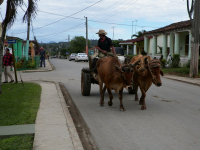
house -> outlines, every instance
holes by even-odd
[[[122,48],[124,45],[126,45],[126,48],[125,53],[128,55],[136,55],[140,54],[141,51],[144,50],[144,36],[143,36],[141,37],[140,37],[133,39],[128,40],[119,42],[119,46],[120,44]],[[153,37],[151,36],[148,37],[149,39]],[[129,48],[132,47],[132,49]]]
[[[6,37],[6,38],[4,42],[4,44],[7,44],[7,41],[10,40],[15,39],[16,41],[17,42],[13,44],[15,59],[16,57],[16,61],[21,59],[22,57],[26,57],[28,60],[28,52],[29,52],[27,48],[27,42],[22,39],[17,37],[7,36]],[[8,44],[8,45],[7,47],[11,49],[12,49],[12,44]]]
[[[170,52],[172,54],[170,55],[176,54],[180,54],[181,63],[182,67],[191,57],[191,24],[190,20],[186,20],[188,21],[183,21],[174,23],[151,31],[145,32],[143,37],[141,37],[134,39],[125,41],[118,43],[121,45],[127,45],[127,49],[126,52],[130,53],[131,50],[129,50],[128,46],[133,45],[134,45],[134,49],[133,54],[138,54],[143,48],[146,53],[153,58],[162,56],[160,55],[162,54],[165,60],[166,59]],[[138,49],[139,47],[139,51],[138,52]]]
[[[170,53],[173,57],[173,54],[178,54],[180,55],[181,63],[182,67],[191,57],[191,21],[189,20],[185,21],[183,21],[174,23],[169,25],[155,30],[149,31],[144,33],[144,49],[148,54],[149,55],[153,57],[160,57],[161,53],[163,55],[164,59],[167,59],[167,57],[169,54]],[[150,36],[154,38],[149,39]]]

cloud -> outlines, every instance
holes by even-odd
[[[100,29],[104,29],[110,34],[108,34],[111,38],[113,35],[113,26],[114,28],[114,37],[117,39],[121,38],[126,39],[130,38],[132,33],[132,21],[137,20],[137,26],[149,26],[160,27],[165,26],[172,23],[189,19],[187,14],[186,1],[180,0],[122,0],[103,0],[99,2],[93,6],[84,10],[83,9],[93,4],[99,0],[88,0],[73,0],[69,1],[63,0],[49,0],[47,1],[43,0],[39,0],[38,3],[38,14],[33,21],[33,25],[34,31],[35,36],[41,41],[45,42],[50,41],[65,41],[66,37],[71,36],[71,37],[80,35],[85,37],[85,26],[84,24],[85,20],[84,16],[88,16],[88,20],[92,20],[106,22],[112,22],[117,23],[115,24],[110,24],[88,21],[89,27],[89,38],[93,39],[98,37],[95,33]],[[8,34],[21,37],[21,38],[26,37],[27,24],[22,24],[21,20],[24,13],[19,6],[17,20],[13,26],[8,32]],[[67,18],[61,21],[57,21],[63,17],[42,12],[43,11],[68,16],[74,14],[73,17],[79,18],[81,19],[77,19]],[[137,30],[151,30],[156,29],[149,27],[137,27]],[[5,11],[6,6],[5,2],[1,6],[1,12],[4,17]],[[122,26],[116,24],[125,24],[130,26]],[[74,27],[82,23],[82,25],[75,28]],[[23,34],[16,34],[20,32],[24,32]],[[37,29],[37,28],[45,26],[44,28]],[[33,37],[33,33],[31,33],[31,37]],[[27,7],[22,7],[25,9]],[[75,29],[68,30],[72,28]],[[75,14],[76,12],[80,13]]]

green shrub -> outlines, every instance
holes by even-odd
[[[185,66],[186,68],[190,68],[190,61],[188,61]]]
[[[162,59],[161,62],[161,67],[164,68],[165,68],[166,62],[168,62],[164,59]]]
[[[186,68],[190,68],[190,62],[189,60],[186,64]],[[200,60],[199,58],[198,64],[198,68],[200,71]]]
[[[179,68],[180,59],[180,55],[179,54],[175,54],[174,53],[172,62],[171,67],[174,68]]]
[[[33,61],[33,62],[29,60],[27,64],[26,63],[26,68],[35,68],[35,61]]]

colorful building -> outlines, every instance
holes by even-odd
[[[17,37],[6,36],[6,38],[5,42],[6,44],[8,40],[14,40],[12,39],[16,40],[16,43],[13,44],[14,52],[14,53],[16,60],[18,60],[22,58],[22,57],[26,57],[28,60],[28,49],[26,47],[26,42],[22,41],[24,40]],[[11,50],[12,48],[12,44],[8,44],[8,46]]]

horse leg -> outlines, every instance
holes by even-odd
[[[120,105],[120,109],[121,111],[125,111],[125,109],[122,102],[123,94],[122,96],[123,92],[123,88],[119,91],[119,95]]]
[[[104,106],[104,94],[105,92],[103,86],[103,82],[101,81],[99,81],[99,85],[100,95],[101,96],[100,99],[100,104],[99,102],[100,106]]]
[[[138,84],[135,84],[135,101],[138,101],[138,92],[137,94],[138,90]]]
[[[141,109],[142,110],[146,110],[146,102],[145,104],[146,93],[144,89],[140,88],[140,89],[142,93],[142,95],[139,102],[140,104],[141,106],[142,104]]]
[[[111,90],[112,89],[107,88],[107,89],[109,96],[110,101],[108,101],[108,105],[111,106],[113,105],[112,98],[113,100],[113,96]]]

